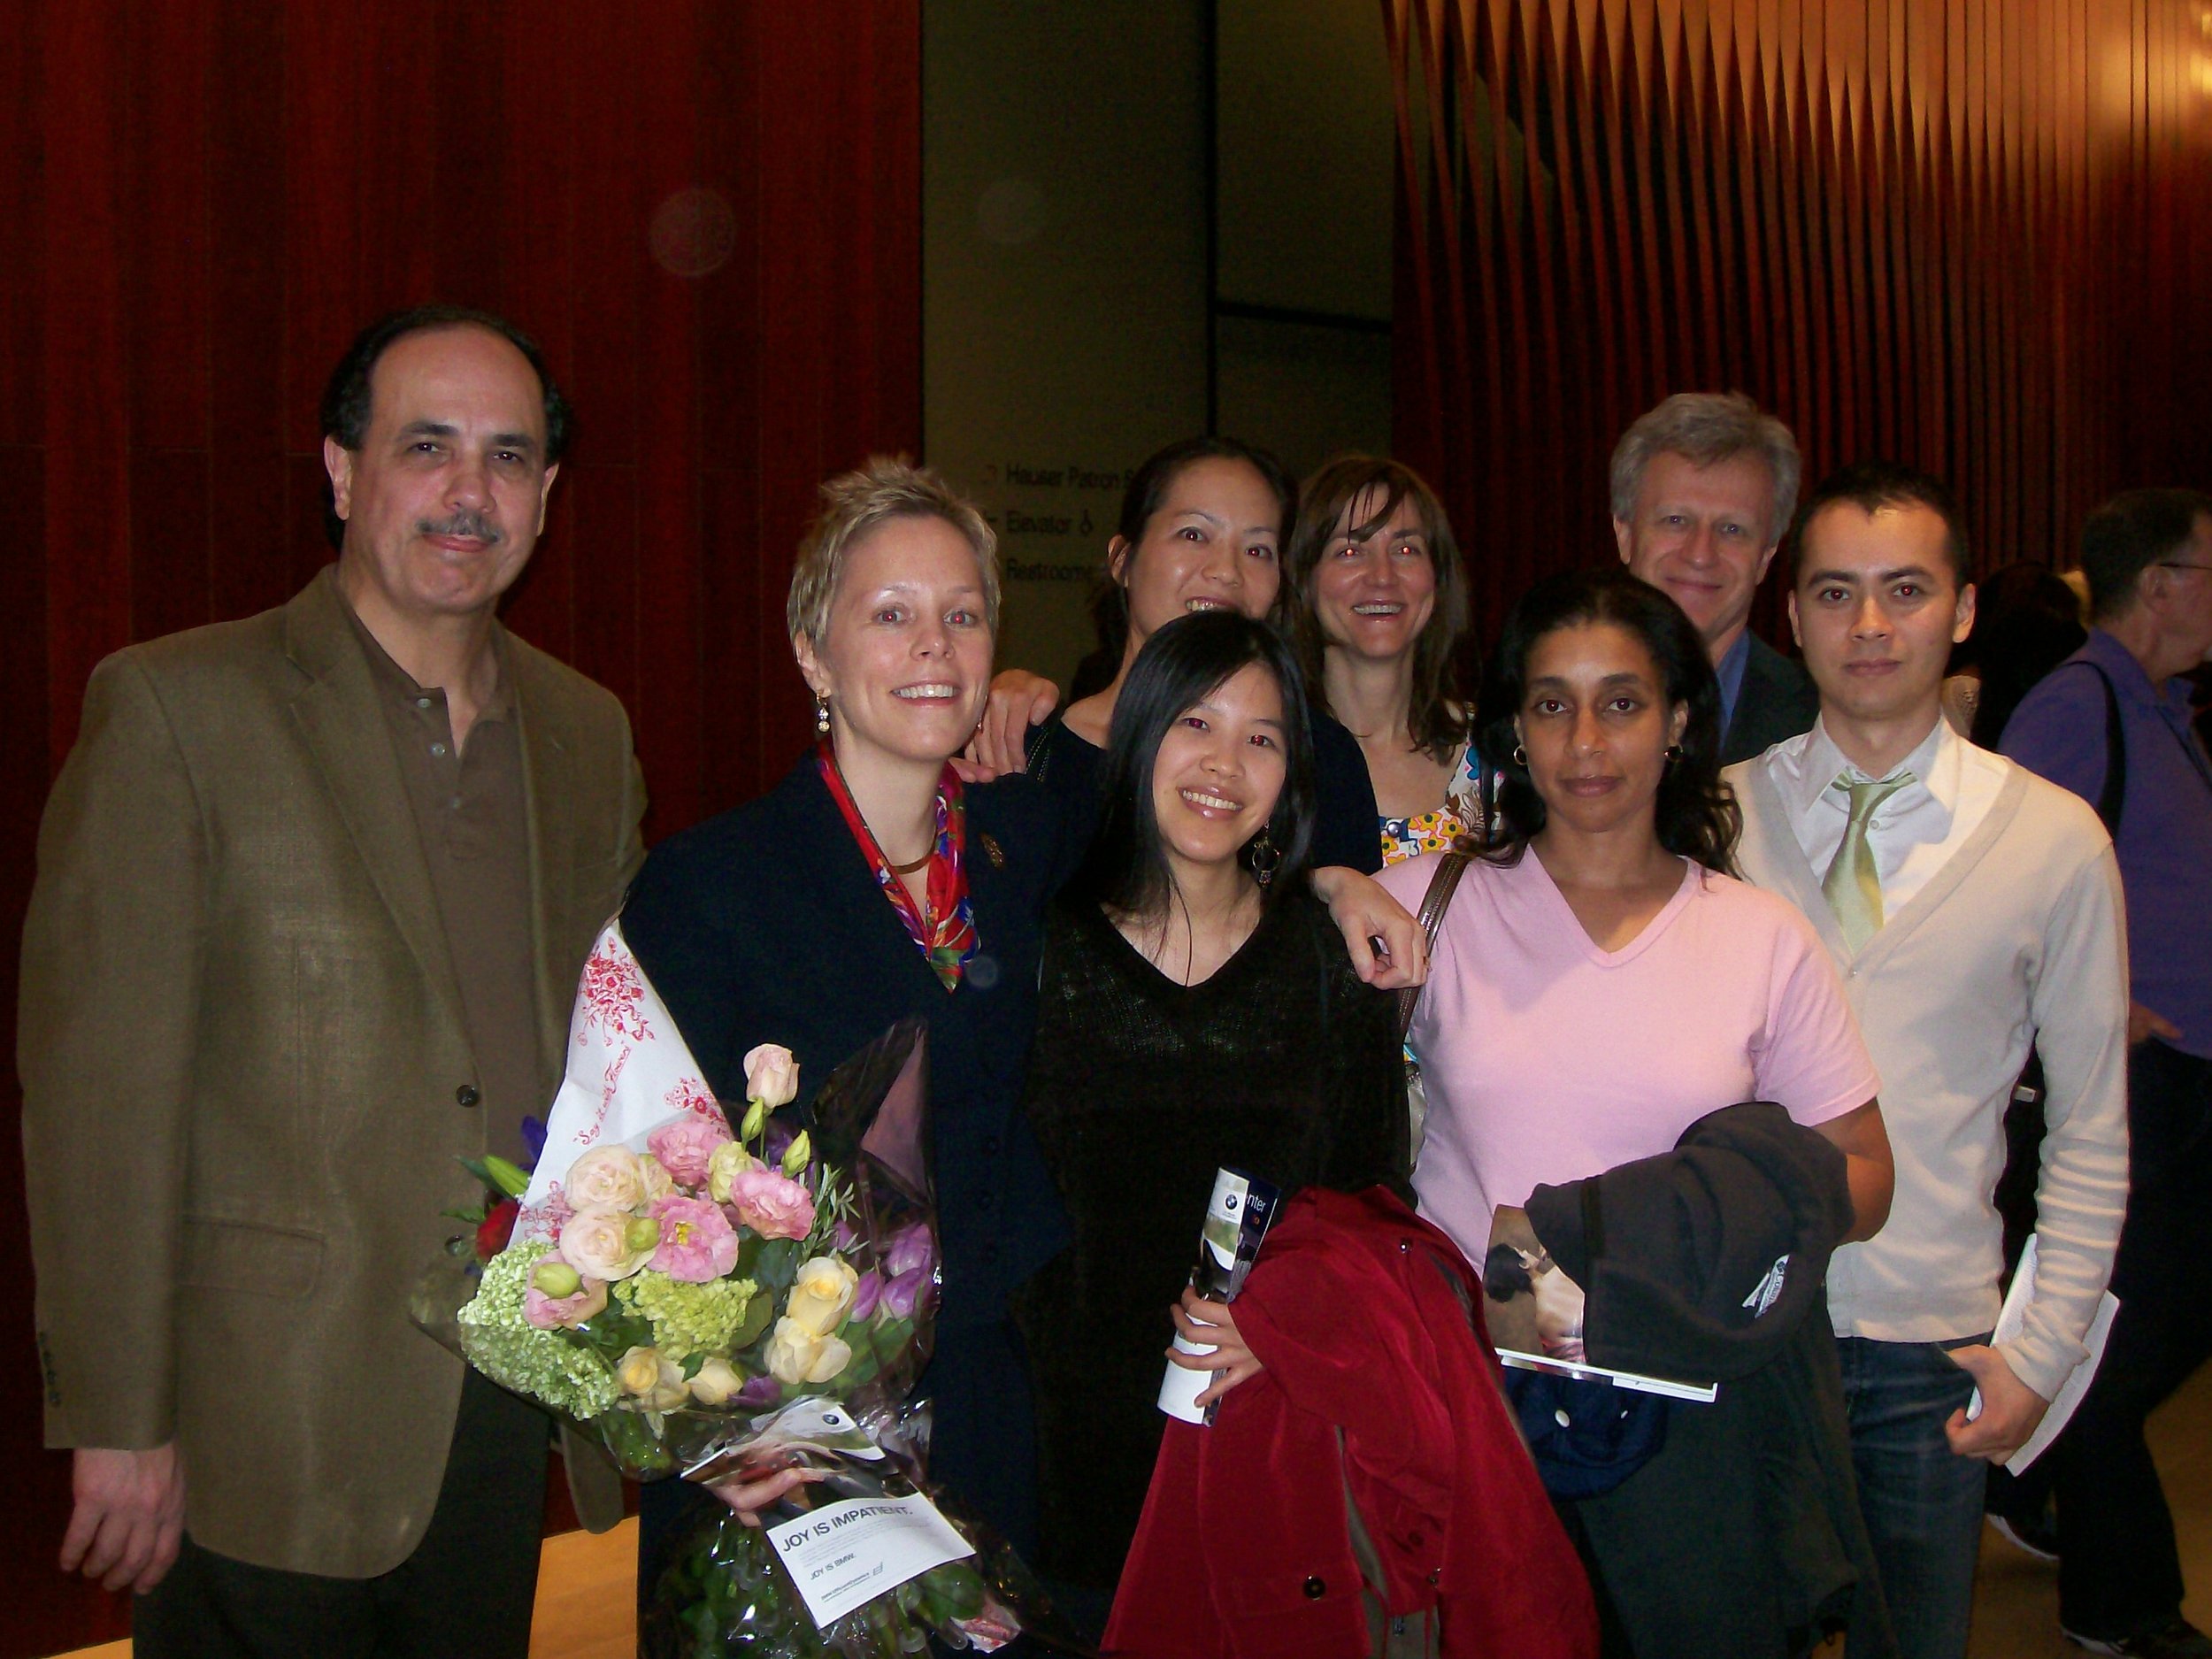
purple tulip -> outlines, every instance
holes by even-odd
[[[886,1248],[883,1263],[886,1271],[896,1277],[909,1274],[917,1269],[928,1266],[933,1259],[935,1249],[926,1224],[914,1223],[894,1235]]]
[[[898,1319],[911,1317],[923,1288],[932,1277],[931,1270],[925,1264],[895,1278],[883,1288],[879,1307]]]
[[[762,1374],[749,1379],[733,1398],[735,1405],[747,1409],[757,1409],[774,1405],[780,1401],[782,1390],[780,1383],[772,1375]]]
[[[879,1272],[872,1270],[858,1278],[849,1317],[856,1321],[864,1321],[872,1317],[884,1289],[883,1279]]]

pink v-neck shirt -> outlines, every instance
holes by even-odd
[[[1686,862],[1681,887],[1637,938],[1617,952],[1597,949],[1532,850],[1510,867],[1474,860],[1446,914],[1409,1036],[1427,1089],[1426,1137],[1414,1179],[1421,1212],[1448,1231],[1475,1262],[1486,1251],[1494,1207],[1525,1204],[1534,1186],[1578,1179],[1671,1148],[1689,1125],[1717,1109],[1751,1099],[1774,1101],[1807,1126],[1843,1115],[1877,1096],[1878,1079],[1827,954],[1798,910],[1779,897]],[[1427,856],[1392,866],[1376,879],[1417,914],[1437,860]]]

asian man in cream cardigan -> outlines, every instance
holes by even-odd
[[[1940,691],[1950,647],[1971,628],[1964,530],[1947,489],[1928,476],[1881,463],[1848,469],[1822,484],[1805,506],[1793,550],[1790,618],[1822,701],[1815,728],[1726,772],[1746,816],[1740,862],[1745,877],[1796,902],[1833,953],[1875,1062],[1897,1172],[1888,1225],[1873,1240],[1839,1249],[1828,1276],[1862,1502],[1902,1648],[1916,1659],[1962,1659],[1987,1469],[2024,1443],[2075,1365],[2111,1267],[2128,1179],[2124,1089],[2126,984],[2119,879],[2108,834],[2082,800],[1961,739],[1940,716]],[[2047,1091],[2035,1296],[2019,1336],[1990,1347],[2001,1299],[2001,1226],[1990,1198],[2006,1155],[2003,1113],[2032,1042],[2043,1059]],[[1964,1411],[1978,1386],[1985,1405],[1971,1422]]]

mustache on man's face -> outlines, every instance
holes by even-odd
[[[418,521],[417,531],[419,535],[460,537],[481,541],[488,545],[495,545],[503,540],[503,534],[483,512],[474,510],[460,509],[446,518]]]

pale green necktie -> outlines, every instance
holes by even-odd
[[[1909,771],[1880,780],[1854,780],[1848,772],[1839,774],[1832,787],[1849,793],[1848,817],[1842,841],[1824,878],[1823,891],[1852,952],[1856,955],[1884,925],[1883,905],[1878,873],[1868,834],[1869,821],[1881,803],[1914,780]]]

